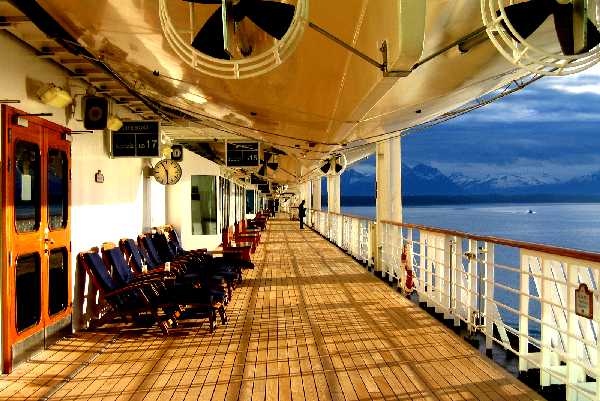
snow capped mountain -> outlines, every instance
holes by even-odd
[[[402,189],[405,196],[423,196],[488,195],[522,195],[529,194],[600,195],[600,171],[565,181],[559,179],[548,174],[537,174],[533,173],[490,175],[476,178],[460,173],[446,175],[436,168],[425,164],[418,164],[412,167],[402,164]],[[351,166],[342,177],[342,191],[345,196],[366,196],[371,197],[375,195],[375,184],[374,161],[367,160],[368,165],[355,169]]]

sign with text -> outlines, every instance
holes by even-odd
[[[259,167],[259,142],[242,142],[238,143],[234,142],[227,142],[226,155],[228,167]]]
[[[172,161],[173,160],[179,162],[183,161],[183,146],[179,144],[175,144],[171,146],[171,152],[170,156]]]
[[[159,147],[160,143],[160,127],[158,121],[126,121],[119,130],[111,133],[111,157],[160,157]]]
[[[593,292],[589,290],[585,283],[581,283],[575,291],[575,311],[578,316],[584,317],[588,319],[593,319]]]

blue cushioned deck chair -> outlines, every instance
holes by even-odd
[[[164,335],[168,334],[169,326],[173,323],[172,316],[160,316],[159,311],[163,307],[153,295],[148,293],[148,282],[139,282],[126,285],[120,285],[113,280],[105,266],[103,260],[96,251],[78,253],[77,259],[78,263],[83,267],[90,276],[94,285],[100,292],[103,297],[109,304],[114,312],[122,317],[123,321],[127,321],[128,315],[134,318],[143,315],[150,315],[158,325]]]
[[[168,277],[170,284],[165,285],[164,282],[157,280],[152,281],[155,294],[163,304],[169,305],[168,309],[168,313],[174,316],[195,317],[208,317],[211,331],[214,330],[217,312],[220,316],[222,324],[226,324],[227,318],[222,302],[218,301],[208,290],[190,285],[176,285],[174,280],[170,280],[173,276]],[[103,247],[102,251],[103,257],[107,266],[112,268],[115,276],[119,282],[126,285],[134,282],[146,280],[146,276],[157,276],[154,273],[134,275],[128,265],[124,255],[119,248],[113,246],[111,247]],[[157,284],[163,284],[158,287]]]
[[[212,261],[213,265],[218,269],[224,268],[241,272],[241,269],[253,269],[254,265],[252,262],[243,260],[240,256],[241,253],[234,251],[223,252],[223,257],[211,257]],[[174,249],[177,254],[198,254],[210,257],[207,253],[206,249],[186,250],[182,247],[181,241],[177,232],[172,226],[166,226],[165,234],[168,238],[169,243],[172,249]]]
[[[164,264],[156,260],[159,256],[150,239],[146,236],[138,236],[138,244],[132,239],[124,239],[120,240],[119,245],[128,259],[134,271],[141,272],[143,262],[147,263],[149,272],[162,269]],[[182,266],[177,272],[177,282],[183,285],[192,285],[198,282],[204,287],[208,289],[211,295],[218,301],[227,304],[229,300],[228,295],[224,288],[220,285],[221,279],[216,279],[213,277],[204,277],[197,274],[189,273]],[[157,256],[154,258],[150,256],[151,253]]]
[[[241,275],[240,271],[215,264],[209,255],[200,253],[190,253],[183,251],[178,255],[173,251],[181,248],[171,245],[166,233],[157,230],[151,234],[146,234],[147,242],[148,246],[155,249],[156,252],[163,261],[176,261],[188,265],[187,276],[196,275],[202,280],[206,280],[206,282],[224,280],[227,286],[228,299],[231,299],[233,291],[236,287],[236,283],[240,281]]]

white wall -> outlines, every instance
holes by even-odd
[[[144,207],[148,210],[148,224],[153,225],[163,224],[165,220],[165,192],[163,187],[153,182],[144,185],[142,173],[143,161],[139,159],[109,159],[104,148],[103,133],[98,133],[74,135],[72,146],[72,206],[71,210],[72,248],[72,268],[74,279],[73,322],[76,329],[85,325],[94,309],[95,293],[91,292],[86,284],[86,277],[76,270],[75,258],[77,254],[105,241],[116,241],[124,237],[134,237],[143,231]],[[0,77],[0,99],[17,99],[22,102],[13,106],[31,113],[52,112],[53,116],[44,118],[75,130],[82,130],[84,126],[63,109],[50,108],[35,99],[35,89],[42,83],[52,83],[72,90],[72,94],[84,92],[83,83],[69,78],[65,70],[50,61],[39,58],[27,47],[5,32],[0,31],[0,54],[3,54],[3,71]],[[100,169],[106,179],[103,184],[94,183],[94,175]],[[144,201],[144,187],[150,203]],[[124,110],[116,108],[117,114],[124,115]]]
[[[220,176],[220,166],[187,150],[184,150],[184,156],[183,160],[180,164],[182,168],[182,177],[180,181],[177,185],[167,187],[167,196],[166,221],[171,224],[180,232],[181,236],[182,244],[185,249],[195,249],[202,248],[215,249],[221,242],[221,235],[192,235],[191,212],[191,175],[205,175]],[[216,204],[220,206],[220,198]],[[219,192],[217,183],[217,194]]]

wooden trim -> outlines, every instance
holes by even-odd
[[[565,257],[583,260],[596,263],[600,263],[600,253],[579,250],[522,241],[506,239],[505,238],[472,234],[465,232],[432,227],[422,225],[396,222],[392,221],[384,220],[382,224],[388,224],[400,227],[415,229],[453,236],[463,237],[469,239],[493,243],[499,245],[513,247]]]
[[[415,224],[403,223],[386,220],[382,220],[381,224],[388,224],[400,227],[417,229],[446,235],[462,237],[475,240],[488,242],[503,246],[515,247],[532,251],[539,252],[597,263],[600,263],[600,253],[579,250],[555,246],[540,244],[497,237],[473,234],[461,231],[438,228]],[[347,214],[309,209],[313,212],[343,216],[374,222],[376,220],[362,216],[358,216]]]

